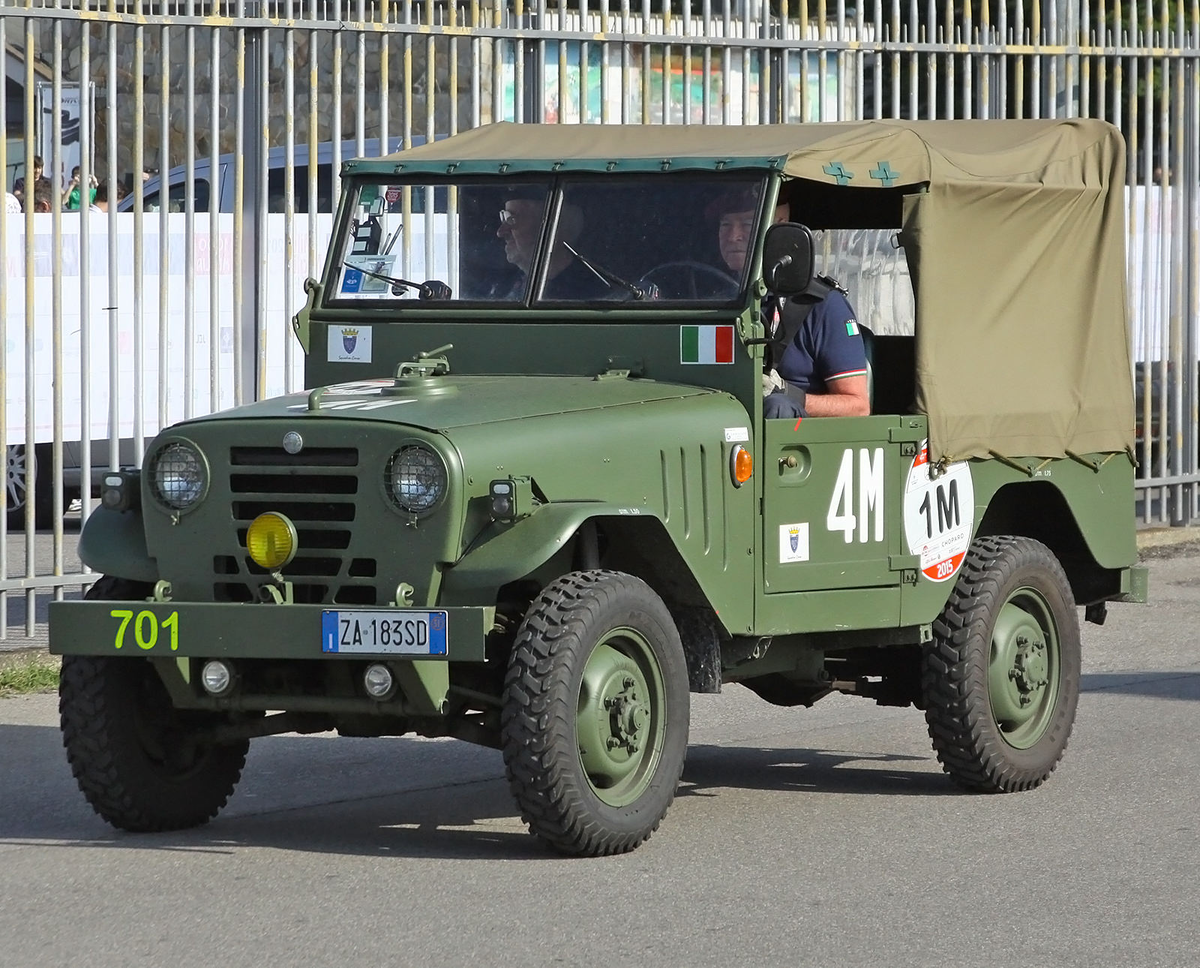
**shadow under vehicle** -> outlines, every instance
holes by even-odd
[[[1026,790],[1044,782],[1062,757],[1074,719],[1080,679],[1080,617],[1102,623],[1108,601],[1145,601],[1145,570],[1135,565],[1132,435],[1121,206],[1125,149],[1117,129],[1099,121],[845,122],[756,128],[493,125],[384,159],[350,161],[325,271],[294,322],[312,390],[181,423],[154,439],[143,466],[114,478],[80,538],[79,557],[104,575],[84,601],[50,605],[51,651],[64,654],[60,702],[66,749],[84,794],[104,819],[126,830],[159,830],[203,823],[219,811],[238,783],[250,738],[285,731],[456,737],[502,749],[512,793],[531,831],[562,853],[598,856],[635,849],[658,827],[674,797],[688,742],[689,695],[739,681],[773,704],[808,706],[835,691],[923,710],[938,759],[959,786],[988,793]],[[915,288],[915,335],[867,339],[871,415],[797,420],[763,418],[764,298],[810,291],[812,230],[898,229]],[[752,244],[739,274],[721,267],[712,207],[730,193],[753,200]],[[781,198],[798,221],[769,224]]]

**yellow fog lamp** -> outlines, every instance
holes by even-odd
[[[258,516],[249,526],[246,538],[247,551],[254,562],[265,569],[272,571],[278,570],[293,560],[297,550],[298,542],[297,532],[293,523],[285,516],[276,512],[267,512]]]
[[[738,443],[732,450],[730,456],[730,469],[733,482],[736,487],[741,487],[752,475],[753,465],[752,454]]]

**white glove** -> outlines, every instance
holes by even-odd
[[[786,383],[774,368],[769,371],[763,373],[762,378],[763,396],[768,396],[775,392],[782,391],[786,388]]]

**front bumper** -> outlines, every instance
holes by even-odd
[[[444,654],[398,655],[392,652],[357,651],[352,655],[322,651],[322,620],[330,606],[291,604],[202,603],[141,601],[75,601],[50,603],[49,612],[49,650],[60,655],[128,656],[158,658],[227,658],[287,660],[335,660],[380,658],[395,661],[483,662],[485,657],[485,637],[494,622],[494,609],[485,607],[456,607],[436,610],[446,613],[446,649]],[[390,609],[370,610],[359,607],[354,611],[387,613]]]
[[[439,625],[444,615],[444,636],[439,633],[436,651],[372,651],[360,641],[349,651],[330,651],[328,612],[345,610],[318,605],[202,603],[142,601],[75,601],[52,603],[49,610],[50,652],[63,655],[147,658],[155,665],[176,707],[221,710],[280,710],[350,715],[398,715],[438,717],[447,711],[451,663],[483,663],[485,656],[485,637],[494,625],[494,609],[485,607],[402,610],[407,613],[437,614]],[[227,659],[238,673],[239,688],[225,697],[207,696],[200,687],[197,677],[205,660]],[[371,700],[355,686],[367,664],[383,660],[397,677],[398,693],[386,700]],[[355,609],[347,614],[358,617],[396,615],[397,609]]]

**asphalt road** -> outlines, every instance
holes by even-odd
[[[718,697],[695,697],[692,743],[683,786],[661,829],[641,849],[622,857],[584,861],[551,856],[525,833],[508,795],[499,754],[453,741],[282,736],[255,741],[242,784],[222,816],[202,830],[137,837],[112,831],[94,816],[75,787],[61,751],[53,696],[0,700],[0,966],[107,966],[576,965],[1194,966],[1200,962],[1200,818],[1197,813],[1200,707],[1200,553],[1193,546],[1150,561],[1152,606],[1113,606],[1105,627],[1085,626],[1084,690],[1071,746],[1058,772],[1039,791],[1006,796],[961,795],[940,772],[918,713],[836,697],[809,711],[777,710],[736,686]]]

